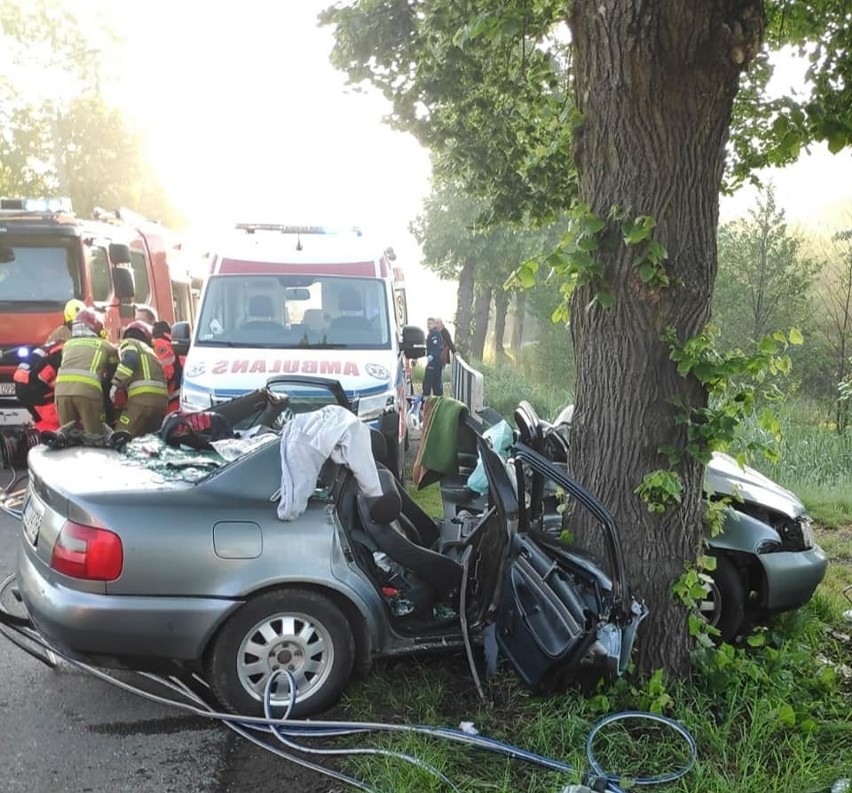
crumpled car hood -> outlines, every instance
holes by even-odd
[[[747,466],[741,467],[735,458],[723,453],[715,452],[705,471],[705,488],[706,492],[743,499],[743,501],[755,503],[793,518],[801,516],[805,511],[803,504],[795,495],[754,469]]]

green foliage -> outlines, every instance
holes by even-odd
[[[674,471],[656,470],[645,474],[642,481],[634,491],[643,501],[651,512],[661,514],[674,505],[682,503],[682,481]]]
[[[104,41],[115,43],[110,31],[89,28],[57,0],[36,0],[24,3],[17,0],[0,0],[0,125],[0,194],[12,196],[70,195],[76,213],[87,216],[95,206],[130,206],[140,213],[171,222],[179,220],[152,171],[140,137],[130,127],[125,113],[107,103],[101,88],[110,77],[102,62]]]
[[[434,153],[434,170],[439,179],[462,184],[465,193],[487,197],[495,217],[512,221],[530,218],[549,220],[557,216],[577,191],[570,143],[574,118],[568,85],[566,44],[553,34],[563,9],[555,2],[508,3],[498,9],[484,0],[468,3],[380,0],[364,1],[327,10],[320,19],[334,28],[336,42],[332,55],[332,63],[348,73],[351,83],[371,82],[393,105],[392,124],[409,132]]]
[[[670,347],[670,355],[682,377],[694,377],[707,388],[711,403],[706,407],[682,408],[676,420],[687,427],[687,441],[684,450],[668,447],[663,451],[674,464],[684,452],[705,464],[713,451],[728,449],[735,440],[739,424],[764,403],[777,401],[782,395],[769,375],[787,374],[790,370],[788,346],[802,344],[801,333],[792,328],[787,335],[777,332],[762,339],[754,353],[748,354],[738,349],[722,353],[715,345],[719,330],[710,325],[703,333],[680,344],[671,329],[663,336]],[[771,410],[760,410],[759,423],[772,437],[772,443],[756,442],[744,451],[761,451],[770,458],[778,458],[777,445],[780,441],[780,428]]]
[[[852,439],[849,434],[838,435],[818,404],[799,399],[777,403],[775,412],[781,439],[778,457],[764,458],[757,467],[765,474],[803,497],[809,494],[833,504],[847,503],[852,514]],[[729,450],[732,454],[745,455],[749,448],[756,448],[771,441],[771,437],[754,415],[744,419],[739,435]],[[827,489],[831,497],[827,499],[816,494]]]
[[[553,419],[559,410],[573,401],[573,372],[565,370],[565,358],[551,360],[550,376],[547,381],[529,378],[524,372],[529,365],[523,363],[530,355],[526,348],[523,357],[520,361],[507,360],[496,364],[481,363],[478,367],[485,375],[485,403],[510,420],[518,403],[524,398],[534,406],[541,417],[547,419]],[[538,369],[537,348],[533,354],[533,368]]]
[[[466,193],[485,197],[496,218],[549,220],[561,214],[578,192],[571,147],[575,129],[581,123],[570,99],[571,62],[570,45],[559,31],[569,13],[565,5],[547,0],[514,0],[496,6],[483,0],[462,4],[446,0],[361,0],[329,9],[320,18],[334,28],[336,42],[331,61],[355,84],[369,83],[393,102],[392,124],[411,133],[436,155],[435,172],[463,184]],[[744,76],[734,107],[727,185],[732,189],[761,167],[791,163],[810,141],[824,141],[835,152],[852,141],[852,102],[849,98],[852,73],[852,33],[844,0],[777,0],[760,5],[766,14],[765,37],[771,51],[790,45],[808,58],[805,89],[798,94],[773,99],[765,90],[772,73],[768,50],[758,54]]]
[[[526,261],[512,273],[506,283],[507,288],[529,289],[541,280],[557,285],[562,299],[551,314],[553,323],[563,323],[569,321],[569,300],[577,288],[590,287],[593,295],[590,305],[595,304],[608,309],[616,302],[611,287],[596,253],[599,249],[616,247],[619,240],[627,247],[637,248],[638,254],[633,262],[641,281],[650,289],[659,289],[669,285],[669,278],[662,264],[667,256],[665,247],[651,236],[656,223],[650,216],[638,216],[631,219],[627,211],[617,206],[611,207],[607,221],[595,215],[587,204],[577,203],[566,214],[568,228],[552,250]]]
[[[843,639],[835,602],[819,596],[799,612],[783,617],[742,644],[699,647],[694,656],[694,673],[688,681],[676,681],[659,668],[643,678],[634,673],[598,687],[588,696],[574,689],[542,698],[524,690],[506,664],[485,684],[490,704],[479,701],[463,654],[379,662],[374,672],[351,686],[344,701],[347,717],[372,721],[454,726],[469,720],[481,734],[571,764],[576,774],[554,774],[483,752],[472,753],[459,745],[400,734],[370,741],[417,757],[439,767],[461,791],[555,791],[577,782],[586,765],[585,744],[590,729],[602,716],[621,711],[644,710],[674,718],[692,734],[699,747],[696,767],[679,783],[658,787],[662,791],[700,791],[704,793],[764,793],[768,791],[827,791],[834,781],[849,775],[848,681],[839,670],[852,662],[852,645]],[[604,768],[623,775],[660,774],[685,764],[685,744],[673,733],[645,724],[616,723],[599,734],[594,743],[595,755]],[[363,756],[347,760],[345,769],[377,788],[405,793],[435,788],[435,782],[423,772],[385,758]],[[352,745],[364,746],[363,736],[356,737]]]
[[[714,291],[713,306],[714,324],[721,329],[719,343],[723,348],[755,344],[775,328],[801,325],[809,313],[809,297],[819,266],[802,254],[802,239],[788,232],[784,211],[777,207],[774,190],[770,184],[758,199],[756,207],[750,211],[749,218],[737,220],[720,228],[718,235],[718,276]]]

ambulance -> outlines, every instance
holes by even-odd
[[[200,411],[264,386],[271,377],[297,375],[339,382],[360,418],[379,429],[387,440],[387,465],[402,479],[406,441],[406,398],[410,393],[410,361],[425,354],[423,330],[408,325],[404,277],[392,248],[372,244],[361,230],[245,222],[205,257],[209,263],[194,331],[190,338],[189,326],[178,322],[173,330],[173,341],[179,354],[182,341],[188,345],[181,394],[182,410]]]

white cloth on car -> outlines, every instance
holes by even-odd
[[[315,411],[296,415],[283,427],[280,440],[280,450],[282,470],[280,497],[277,512],[279,518],[286,521],[293,520],[305,511],[309,499],[315,490],[318,476],[325,460],[330,457],[334,462],[345,465],[353,471],[361,492],[368,496],[378,496],[382,493],[375,461],[372,452],[370,429],[349,410],[339,405],[327,405]]]

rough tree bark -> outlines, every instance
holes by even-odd
[[[457,306],[454,343],[461,354],[465,357],[469,355],[472,328],[476,263],[473,259],[466,259],[459,274],[457,297]]]
[[[510,342],[510,347],[513,353],[519,352],[523,341],[524,324],[526,309],[526,292],[516,292],[514,295],[514,321],[512,327]]]
[[[628,208],[632,217],[649,214],[657,221],[654,237],[666,247],[669,288],[648,289],[635,270],[636,249],[622,244],[596,253],[617,302],[608,311],[591,302],[595,288],[578,289],[572,299],[572,329],[576,360],[576,401],[570,465],[614,513],[621,533],[632,588],[652,610],[640,633],[638,668],[645,672],[662,666],[673,673],[686,673],[690,646],[685,611],[671,596],[671,585],[698,556],[702,538],[702,466],[689,458],[678,467],[684,486],[683,503],[659,517],[652,514],[633,492],[647,472],[668,466],[659,450],[665,443],[684,448],[686,431],[675,423],[676,403],[696,408],[706,405],[707,392],[695,379],[679,377],[660,334],[671,327],[682,342],[702,331],[708,319],[716,266],[716,234],[719,192],[732,107],[741,72],[762,42],[764,6],[759,0],[574,0],[569,20],[574,48],[575,102],[583,118],[574,141],[581,196],[595,214],[605,219],[613,204]]]
[[[480,285],[476,286],[473,308],[473,326],[469,353],[472,359],[481,361],[483,357],[488,325],[491,301],[493,291],[491,287]]]
[[[509,293],[503,289],[499,288],[495,290],[494,298],[495,308],[494,333],[494,347],[495,359],[499,361],[505,354],[503,340],[505,333],[506,320],[509,301]]]

